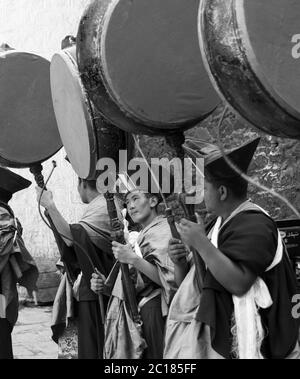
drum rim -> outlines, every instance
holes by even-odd
[[[286,118],[288,122],[288,130],[289,134],[281,132],[277,125],[282,122],[278,118],[272,119],[271,114],[269,116],[272,121],[272,125],[277,124],[273,129],[265,127],[262,123],[258,123],[257,118],[255,120],[249,116],[249,112],[245,112],[242,106],[238,107],[239,103],[234,100],[234,90],[226,90],[218,72],[218,65],[212,58],[209,50],[206,36],[205,25],[206,10],[209,2],[210,8],[214,7],[211,3],[212,0],[203,0],[200,4],[198,18],[198,29],[200,46],[208,72],[215,88],[225,103],[239,116],[249,124],[269,135],[295,139],[299,139],[300,135],[300,121],[291,115],[283,108],[276,101],[266,90],[260,82],[253,71],[247,60],[243,62],[252,78],[252,85],[256,92],[259,88],[259,96],[265,101],[267,98],[270,106],[276,107],[275,110],[279,113],[282,118]],[[233,51],[234,48],[231,44],[230,49],[230,54],[227,50],[227,54],[234,56]],[[213,32],[214,36],[218,35],[216,29],[220,28],[219,24],[218,28],[214,27]],[[234,0],[220,0],[224,3],[231,1],[231,9]],[[225,32],[231,37],[232,30]],[[258,109],[258,113],[262,114],[262,110]],[[240,50],[240,47],[237,40],[236,44]],[[251,104],[248,97],[248,103],[251,107]],[[299,123],[297,127],[293,124]],[[234,26],[229,27],[234,28]]]
[[[32,161],[22,162],[6,157],[1,151],[0,156],[0,163],[8,167],[19,169],[27,168],[42,163],[46,161],[55,155],[61,150],[63,146],[61,141],[60,139],[59,144],[57,140],[57,147],[56,147],[54,152],[41,159],[37,161]],[[46,58],[37,54],[33,52],[28,51],[24,51],[16,49],[11,48],[7,50],[5,50],[0,52],[0,59],[5,56],[19,55],[21,54],[25,56],[31,56],[37,58],[42,61],[50,63]],[[54,114],[54,119],[56,120],[55,116]]]
[[[5,158],[3,155],[0,155],[0,163],[6,166],[7,167],[19,169],[29,168],[34,166],[45,162],[54,156],[62,149],[63,145],[61,147],[52,154],[46,157],[41,160],[32,162],[25,163],[21,162],[23,163],[17,161]]]
[[[88,179],[92,177],[95,173],[98,156],[97,147],[97,140],[95,134],[95,126],[94,121],[91,115],[94,113],[91,107],[89,98],[87,93],[80,78],[80,74],[77,68],[77,64],[72,55],[69,51],[74,48],[75,52],[77,47],[73,46],[56,53],[55,53],[52,59],[51,64],[51,68],[54,58],[60,58],[67,68],[74,81],[75,86],[77,87],[80,94],[81,101],[81,105],[85,119],[89,145],[89,154],[90,158],[88,174],[83,174],[76,164],[74,168],[72,160],[72,155],[74,154],[69,154],[70,149],[66,147],[65,142],[62,137],[61,138],[69,159],[73,168],[77,175],[83,179]],[[51,88],[52,96],[54,96],[54,92],[52,89],[52,71],[50,68],[51,76]],[[57,121],[59,133],[61,135],[61,130],[59,122]],[[55,116],[57,112],[55,105],[54,106]],[[53,97],[53,105],[55,103]],[[55,117],[58,119],[58,116]]]
[[[268,79],[264,74],[260,66],[252,44],[250,39],[249,32],[247,29],[244,8],[243,6],[246,0],[234,0],[235,4],[234,13],[235,19],[238,26],[239,34],[243,33],[243,38],[240,39],[240,43],[244,50],[247,57],[248,62],[251,67],[253,72],[258,78],[264,87],[281,107],[285,109],[290,114],[296,118],[300,119],[300,110],[299,112],[294,108],[290,105],[284,99],[275,89]]]
[[[111,15],[113,15],[114,11],[119,4],[121,0],[112,0],[106,7],[103,18],[102,23],[103,24],[99,46],[100,52],[99,57],[100,63],[101,61],[100,73],[104,86],[111,100],[120,108],[123,113],[128,114],[131,119],[148,127],[156,129],[163,127],[167,130],[180,130],[180,126],[189,128],[191,124],[195,125],[209,117],[219,105],[217,103],[211,110],[195,119],[188,119],[176,122],[158,121],[154,121],[146,117],[145,119],[141,113],[138,115],[129,103],[125,103],[114,86],[107,64],[106,56],[107,56],[105,43],[107,38],[108,27],[111,19]]]

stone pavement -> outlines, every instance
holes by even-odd
[[[18,321],[14,329],[13,336],[13,347],[15,359],[57,359],[57,346],[51,339],[51,330],[50,328],[52,307],[21,307],[20,308]]]

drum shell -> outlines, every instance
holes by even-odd
[[[105,86],[100,65],[100,47],[104,16],[112,0],[103,0],[101,1],[93,1],[86,10],[81,20],[77,37],[77,60],[82,80],[93,102],[97,108],[108,121],[128,132],[136,134],[161,135],[170,134],[183,131],[195,126],[209,115],[208,114],[191,121],[180,124],[148,125],[121,110],[119,106],[112,99],[108,93]]]
[[[275,136],[282,137],[300,139],[300,120],[293,114],[283,107],[267,89],[265,85],[258,78],[248,59],[238,27],[235,8],[235,4],[236,0],[203,0],[200,7],[199,16],[199,36],[203,57],[206,62],[207,68],[213,82],[218,92],[231,106],[239,115],[262,131]]]

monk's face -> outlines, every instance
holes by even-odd
[[[207,212],[214,215],[218,215],[218,211],[220,208],[221,204],[220,200],[220,196],[218,188],[214,184],[207,180],[205,180],[204,189],[204,199]]]
[[[87,187],[85,182],[79,179],[78,182],[78,187],[77,187],[79,195],[81,199],[81,200],[84,204],[88,204],[87,191]]]
[[[149,220],[154,216],[152,215],[156,212],[155,210],[158,202],[156,198],[139,191],[135,191],[128,194],[126,199],[126,203],[128,212],[134,223],[143,225],[147,224]]]

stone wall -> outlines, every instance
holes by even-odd
[[[300,211],[300,142],[292,140],[278,138],[266,135],[260,132],[233,114],[231,113],[224,122],[221,128],[220,133],[221,140],[226,149],[234,148],[239,146],[243,143],[260,135],[262,140],[256,154],[250,171],[250,175],[264,185],[274,190],[285,197]],[[296,217],[294,213],[281,201],[275,198],[265,191],[250,186],[250,197],[256,202],[267,210],[277,219]],[[213,143],[218,143],[218,125],[224,106],[220,106],[211,117],[196,127],[186,132],[186,135],[201,138]],[[147,156],[148,157],[171,157],[175,154],[166,143],[164,138],[150,138],[145,136],[141,138],[141,145]]]

